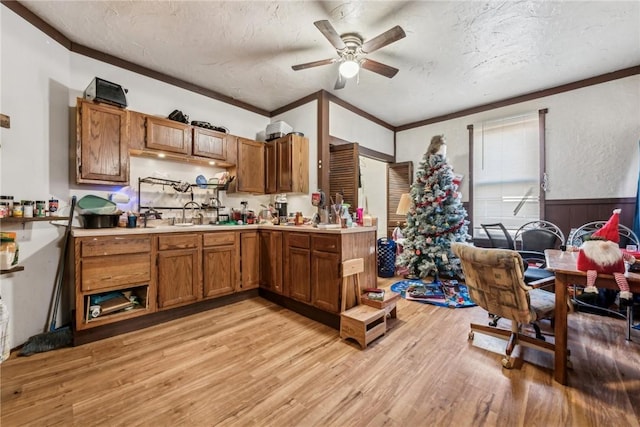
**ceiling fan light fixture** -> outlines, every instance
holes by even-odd
[[[348,79],[353,77],[357,75],[359,71],[360,67],[359,63],[353,59],[347,59],[340,64],[339,68],[339,72],[343,77]]]

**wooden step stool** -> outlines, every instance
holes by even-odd
[[[386,310],[380,309],[361,304],[361,291],[359,279],[359,273],[364,272],[364,260],[361,258],[346,261],[342,263],[342,295],[340,329],[340,337],[344,339],[351,338],[358,342],[364,350],[370,342],[386,333]],[[347,290],[350,284],[349,278],[352,278],[355,288],[356,301],[357,305],[346,311]]]

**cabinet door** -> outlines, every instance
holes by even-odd
[[[264,193],[265,170],[264,167],[264,143],[250,140],[243,138],[237,138],[237,174],[236,178],[237,182],[237,191],[241,192]]]
[[[277,186],[279,192],[292,192],[292,167],[291,144],[291,140],[288,136],[277,140],[275,142],[277,146]]]
[[[242,232],[240,237],[241,253],[241,289],[244,290],[256,288],[259,286],[259,271],[260,263],[259,252],[258,231],[252,232]]]
[[[289,296],[294,299],[307,303],[311,303],[311,288],[310,284],[311,272],[311,263],[310,258],[311,250],[302,248],[289,247],[287,256],[288,264],[287,285],[289,289]]]
[[[129,110],[129,149],[135,152],[139,152],[143,151],[145,147],[146,127],[146,115],[142,113]]]
[[[126,110],[115,107],[99,104],[79,99],[77,105],[77,136],[76,159],[76,183],[111,184],[109,183],[129,184],[128,119]]]
[[[278,231],[260,231],[260,286],[264,288],[280,294],[284,294],[283,285],[283,259],[282,255],[283,249],[283,233]]]
[[[276,164],[277,174],[277,192],[309,193],[309,154],[308,139],[297,135],[288,135],[275,141],[276,145],[276,152],[277,160]]]
[[[190,154],[191,150],[192,135],[191,126],[178,122],[167,119],[146,116],[146,146],[147,148],[183,154]]]
[[[197,127],[193,127],[193,155],[198,156],[221,160],[226,160],[226,154],[227,150],[226,141],[227,134],[207,129]]]
[[[158,308],[162,309],[191,303],[201,298],[201,288],[199,274],[199,266],[198,249],[181,249],[179,250],[170,250],[158,252]]]
[[[233,293],[235,289],[235,269],[236,249],[235,245],[227,245],[203,249],[203,274],[204,298],[213,297]]]
[[[272,194],[277,192],[277,170],[276,145],[275,141],[265,143],[265,193]]]
[[[340,269],[341,262],[339,254],[335,253],[317,251],[313,250],[311,257],[311,261],[312,304],[318,308],[327,311],[335,313],[339,313],[340,307],[340,288],[341,284]]]

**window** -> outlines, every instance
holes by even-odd
[[[514,231],[526,222],[541,219],[541,201],[543,197],[540,184],[541,171],[544,166],[541,161],[544,151],[542,146],[544,138],[539,135],[540,123],[545,118],[539,118],[539,112],[474,124],[472,128],[472,169],[473,177],[472,202],[473,233],[474,237],[485,237],[480,224],[487,223],[503,223],[508,230]]]

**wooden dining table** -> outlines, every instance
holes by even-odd
[[[567,338],[568,332],[567,315],[568,311],[567,296],[567,286],[572,285],[586,286],[586,271],[576,270],[578,251],[564,251],[553,249],[546,249],[545,254],[547,268],[555,273],[555,339],[554,376],[555,380],[563,385],[567,385],[567,363],[568,355]],[[614,279],[613,275],[599,274],[596,281],[596,287],[618,290],[619,289]],[[626,276],[632,293],[640,293],[640,274],[627,271]]]

